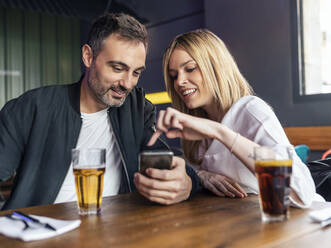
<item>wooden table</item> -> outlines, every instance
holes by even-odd
[[[104,198],[101,216],[80,217],[77,213],[76,203],[70,203],[41,206],[22,209],[25,213],[52,217],[62,219],[76,219],[81,218],[82,223],[79,228],[65,234],[52,238],[40,241],[26,242],[7,238],[0,235],[0,248],[33,247],[59,247],[80,248],[89,247],[93,248],[102,247],[223,247],[317,247],[331,247],[331,227],[322,229],[319,225],[310,221],[307,213],[311,210],[291,209],[290,220],[280,223],[265,224],[261,223],[257,196],[252,196],[242,199],[221,198],[210,194],[204,193],[199,194],[189,201],[170,206],[164,206],[151,203],[136,193]],[[330,203],[319,204],[315,203],[313,209],[330,206]],[[1,216],[11,211],[0,211]]]

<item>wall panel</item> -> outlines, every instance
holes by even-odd
[[[24,92],[23,76],[24,72],[23,59],[23,28],[22,24],[23,22],[22,11],[15,9],[6,9],[5,19],[6,23],[6,72],[6,91],[8,99],[14,98],[18,96]]]
[[[16,9],[0,7],[0,109],[9,100],[18,96],[28,90],[45,85],[64,84],[70,83],[79,80],[81,74],[80,63],[81,58],[80,51],[80,21],[77,19],[48,14]]]
[[[71,30],[72,36],[71,35],[72,39],[71,45],[72,53],[72,81],[75,82],[79,80],[81,75],[81,65],[80,67],[81,61],[81,49],[80,42],[81,44],[80,37],[80,24],[79,20],[72,19],[71,24],[72,32]]]
[[[41,69],[42,83],[44,85],[50,85],[58,83],[58,75],[57,42],[57,35],[56,31],[57,29],[56,20],[56,16],[47,14],[41,14],[41,41],[42,39],[41,48],[41,59],[42,65]]]
[[[72,81],[72,48],[71,44],[72,40],[71,31],[71,21],[69,18],[57,17],[57,21],[58,45],[58,63],[59,74],[58,83],[60,84],[64,84],[71,83]]]
[[[32,12],[24,12],[24,82],[25,90],[32,89],[41,86],[41,75],[40,71],[41,67],[41,56],[40,47],[41,43],[40,36],[40,15]]]
[[[3,106],[6,100],[6,96],[5,77],[5,36],[4,38],[5,30],[4,32],[5,24],[5,15],[4,10],[1,6],[0,9],[0,21],[1,19],[0,26],[0,107]]]

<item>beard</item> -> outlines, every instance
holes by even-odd
[[[129,90],[122,86],[118,85],[116,85],[113,83],[108,87],[104,87],[97,78],[95,68],[91,68],[90,74],[87,81],[88,86],[91,91],[99,103],[108,107],[120,107],[124,102],[127,96],[130,92],[132,90]],[[115,97],[108,93],[112,90],[120,94],[124,94],[124,96],[120,98]]]

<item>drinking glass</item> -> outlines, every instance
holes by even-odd
[[[257,147],[254,149],[255,171],[258,180],[259,188],[259,197],[262,221],[267,222],[282,221],[289,218],[289,209],[290,201],[289,197],[290,193],[290,180],[292,172],[292,149],[288,146],[277,145],[273,147]]]
[[[92,148],[88,149],[72,149],[72,157],[73,171],[75,178],[75,182],[79,214],[83,215],[100,213],[101,209],[103,186],[103,178],[105,171],[105,159],[106,149]]]

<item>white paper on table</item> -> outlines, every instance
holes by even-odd
[[[49,224],[56,229],[56,231],[52,230],[46,228],[41,226],[35,225],[31,222],[28,223],[30,227],[23,231],[25,224],[21,221],[15,220],[5,217],[0,217],[0,233],[8,237],[22,239],[20,240],[27,241],[40,240],[56,236],[77,228],[81,224],[81,220],[60,220],[52,218],[40,216],[31,215],[31,217],[38,219],[40,222]]]

